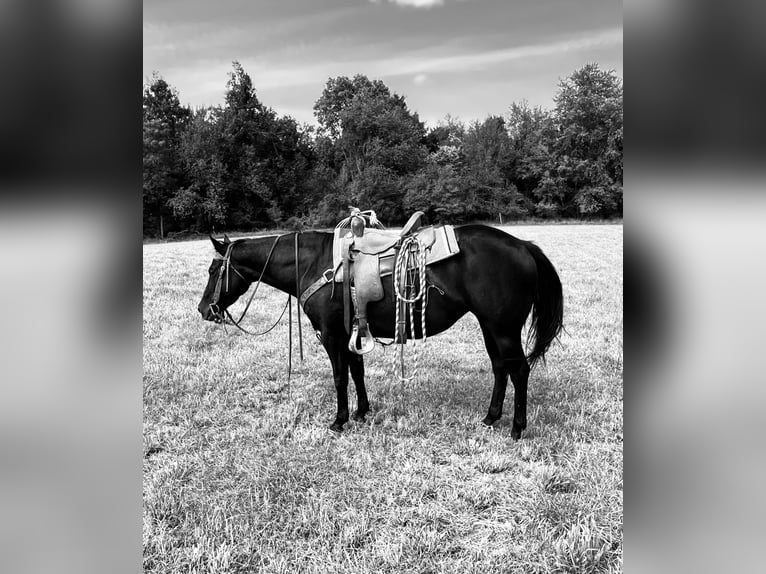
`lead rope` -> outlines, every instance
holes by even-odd
[[[426,280],[426,251],[423,243],[415,236],[411,236],[404,239],[401,246],[400,254],[395,263],[393,281],[396,299],[396,306],[394,332],[394,343],[400,344],[399,363],[399,369],[396,364],[396,354],[393,355],[393,372],[400,382],[409,383],[417,378],[419,365],[420,346],[426,341],[426,313],[425,296],[427,291]],[[405,377],[404,362],[404,341],[399,341],[399,318],[402,303],[408,305],[410,332],[413,339],[414,352],[412,372],[409,377]],[[421,329],[422,343],[415,345],[415,303],[421,301]],[[417,259],[417,271],[409,271],[410,262]],[[404,295],[400,290],[404,282]]]
[[[239,328],[244,332],[249,334],[256,335],[253,333],[249,333],[239,326],[250,306],[261,283],[266,270],[279,240],[284,235],[281,235],[275,238],[256,284],[256,286],[238,320],[234,321],[230,314],[227,313],[233,324]],[[230,254],[233,249],[234,243],[232,243],[227,252],[224,262],[227,266],[226,279],[226,287],[228,292],[228,268],[230,265]],[[232,266],[230,267],[242,277],[241,273]],[[262,334],[269,332],[273,327],[273,325],[270,329]],[[284,308],[280,318],[280,320],[284,312]]]
[[[232,325],[247,335],[256,336],[261,336],[267,334],[277,326],[283,317],[290,301],[289,296],[278,318],[273,325],[261,333],[255,333],[247,330],[234,320],[228,310],[223,311],[230,321],[222,323],[224,330],[227,334],[226,325]]]
[[[289,302],[289,297],[278,318],[274,324],[266,330],[260,333],[251,332],[242,327],[241,323],[245,316],[256,294],[269,263],[271,259],[277,244],[282,235],[276,237],[272,245],[254,289],[245,307],[238,320],[234,320],[229,311],[225,310],[225,316],[229,319],[230,323],[244,333],[253,336],[260,336],[266,334],[275,328],[282,318]],[[230,265],[230,259],[235,243],[230,244],[221,267],[221,270],[226,266],[226,287],[228,292],[228,271],[229,267],[242,277],[242,274]],[[218,299],[223,271],[221,272],[221,276],[216,286],[216,293],[215,298]],[[226,327],[226,321],[223,322],[224,331],[228,334]]]
[[[288,396],[288,400],[291,400],[291,385],[292,359],[292,298],[288,295],[289,308],[288,327],[288,375],[287,382]]]
[[[279,316],[273,325],[266,330],[260,333],[251,332],[243,328],[240,324],[248,310],[261,283],[266,270],[279,240],[284,235],[279,235],[272,245],[255,287],[239,319],[235,321],[228,310],[224,312],[230,323],[244,333],[254,336],[265,335],[276,327],[284,316],[284,312],[288,309],[288,375],[287,384],[288,390],[288,399],[291,400],[292,347],[292,296],[288,294],[287,300]],[[300,294],[299,255],[299,237],[300,232],[296,232],[294,236],[295,269],[296,287],[296,301]],[[226,288],[228,292],[228,274],[230,254],[234,245],[233,242],[227,251],[216,288],[216,292],[220,292],[220,286],[223,278],[224,264],[226,268]],[[302,340],[302,333],[300,304],[298,304],[297,316],[298,322],[299,350],[301,362],[304,358]],[[243,276],[232,265],[231,267],[238,275]],[[226,329],[226,324],[224,320],[223,325],[224,331],[228,333]]]
[[[298,302],[297,309],[298,328],[299,346],[300,358],[303,362],[302,328],[301,323],[301,308],[299,298],[301,293],[300,286],[299,263],[299,239],[300,231],[295,233],[294,249],[295,255],[295,271],[296,293],[296,301]]]

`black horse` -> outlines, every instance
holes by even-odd
[[[488,413],[482,422],[490,426],[501,417],[509,374],[515,390],[512,437],[517,440],[526,426],[527,383],[531,367],[543,357],[562,329],[563,309],[562,287],[556,270],[538,246],[491,227],[480,225],[455,226],[460,253],[427,267],[427,283],[439,288],[429,290],[426,311],[426,332],[429,337],[446,330],[469,311],[478,318],[494,374],[494,387]],[[223,314],[257,279],[296,297],[332,267],[333,232],[310,231],[296,233],[220,242],[211,236],[217,255],[210,266],[209,279],[198,308],[204,319],[218,322],[225,321]],[[345,327],[342,290],[328,283],[307,300],[304,309],[330,358],[337,395],[337,415],[330,428],[339,432],[350,418],[347,394],[349,371],[354,382],[358,401],[354,419],[363,420],[370,407],[364,381],[363,357],[347,349],[349,337]],[[394,338],[395,298],[391,276],[383,280],[385,299],[368,305],[368,318],[371,331],[379,338]],[[530,354],[526,357],[521,338],[522,329],[531,310],[532,315],[529,336],[535,340]],[[414,333],[407,332],[409,337],[421,338],[418,324]],[[296,278],[296,258],[300,275]]]

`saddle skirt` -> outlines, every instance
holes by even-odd
[[[367,228],[362,237],[354,237],[350,229],[336,229],[334,233],[333,248],[333,257],[334,281],[342,283],[344,278],[342,262],[345,254],[351,249],[361,255],[377,256],[379,263],[379,277],[385,277],[393,273],[396,253],[395,249],[400,237],[399,233],[395,231],[389,231]],[[453,225],[440,225],[421,228],[414,233],[426,247],[426,266],[456,255],[460,251]]]

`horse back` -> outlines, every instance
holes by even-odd
[[[460,249],[464,254],[463,262],[466,266],[466,272],[482,275],[491,274],[495,272],[512,272],[515,276],[524,278],[536,276],[536,266],[535,261],[528,248],[530,242],[522,240],[502,230],[487,225],[471,224],[456,227],[455,230]]]

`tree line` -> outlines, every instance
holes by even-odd
[[[402,224],[413,210],[424,210],[430,223],[529,218],[609,218],[622,216],[623,160],[623,86],[616,74],[589,63],[559,83],[552,110],[529,106],[527,102],[512,103],[505,116],[491,115],[482,121],[463,122],[449,115],[435,127],[427,127],[408,107],[404,97],[391,91],[382,81],[362,76],[330,78],[313,108],[318,126],[300,125],[290,116],[281,116],[259,100],[251,78],[236,61],[227,81],[224,105],[194,109],[181,105],[177,91],[156,72],[143,89],[143,236],[165,237],[169,234],[233,229],[327,227],[347,215],[349,204],[374,211],[388,225]]]

